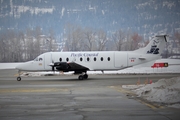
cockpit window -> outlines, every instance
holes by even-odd
[[[38,58],[38,57],[33,60],[35,61],[42,61],[44,59],[40,58]]]
[[[38,57],[34,59],[34,61],[38,61]]]
[[[42,61],[44,59],[40,58],[39,57],[39,61]]]

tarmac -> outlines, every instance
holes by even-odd
[[[71,75],[50,76],[32,77],[22,77],[22,81],[18,82],[15,75],[18,71],[10,70],[4,70],[0,72],[0,120],[10,120],[8,119],[18,120],[27,119],[25,120],[40,119],[44,119],[42,120],[50,119],[54,120],[58,119],[63,120],[124,120],[166,120],[180,120],[180,110],[175,108],[169,108],[163,105],[149,102],[137,97],[131,92],[122,88],[122,85],[136,84],[139,79],[143,84],[147,79],[155,82],[160,79],[165,78],[169,78],[179,76],[179,74],[167,74],[145,75],[89,75],[89,78],[86,80],[78,80],[76,75]]]

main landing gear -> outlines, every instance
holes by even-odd
[[[84,75],[79,75],[78,79],[81,80],[89,78],[87,77],[89,76],[85,73]]]
[[[21,81],[20,72],[19,70],[18,73],[17,81]]]

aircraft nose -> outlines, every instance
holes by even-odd
[[[29,62],[25,62],[17,65],[16,68],[17,69],[23,71],[29,71],[34,70],[34,66],[33,61],[27,61]]]

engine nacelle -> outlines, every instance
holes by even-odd
[[[70,68],[69,64],[68,64],[65,62],[58,62],[54,63],[54,67],[58,70],[61,71],[68,72]]]

